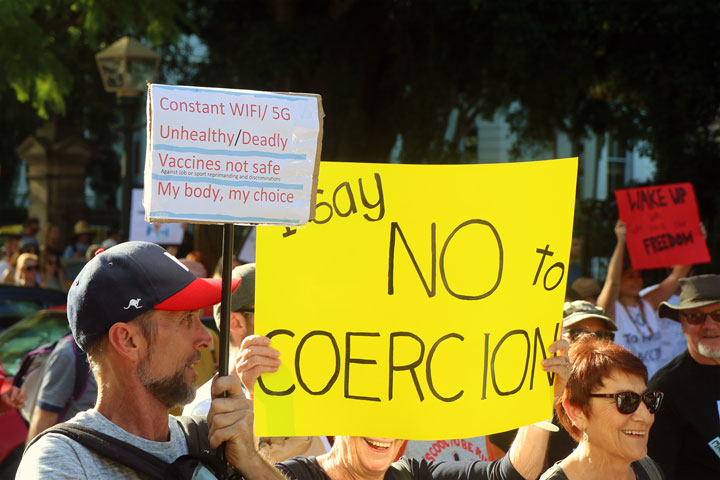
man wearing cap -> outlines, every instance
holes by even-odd
[[[564,306],[563,319],[563,336],[571,342],[582,334],[590,334],[604,340],[614,340],[614,332],[618,330],[615,322],[605,315],[604,309],[584,300],[580,300],[572,302],[566,302]]]
[[[650,434],[647,454],[660,464],[668,480],[679,479],[720,479],[720,275],[700,275],[680,279],[680,304],[675,306],[663,301],[659,309],[659,315],[681,323],[687,342],[687,351],[678,356],[653,376],[648,385],[648,390],[658,390],[664,393],[663,405],[656,415]]]
[[[244,339],[254,333],[255,279],[255,263],[250,263],[233,268],[232,277],[241,280],[240,286],[233,292],[232,296],[230,322],[230,358],[235,359]],[[327,452],[328,446],[324,445],[322,437],[301,436],[303,437],[276,437],[270,438],[264,437],[260,439],[259,449],[262,454],[274,464],[299,455],[306,456],[316,456]],[[211,393],[211,380],[202,385],[198,390],[195,400],[183,408],[183,415],[204,415],[208,412],[212,398]],[[214,308],[214,317],[219,329],[221,315],[220,311],[221,305],[217,303]],[[237,370],[231,367],[231,375],[239,376]]]
[[[95,408],[82,412],[68,421],[92,429],[133,445],[169,464],[188,452],[188,444],[179,421],[167,413],[170,408],[193,400],[196,374],[192,367],[199,360],[199,350],[209,346],[211,338],[199,319],[199,310],[219,302],[221,294],[221,279],[198,279],[174,257],[156,244],[144,242],[125,242],[97,255],[82,269],[68,293],[68,315],[73,336],[80,347],[86,351],[98,383],[98,398]],[[253,445],[252,426],[252,405],[244,398],[239,380],[234,377],[217,377],[213,385],[213,393],[217,398],[227,391],[227,397],[213,400],[208,416],[210,445],[214,448],[224,442],[227,461],[249,479],[282,479],[281,475],[258,454]],[[17,478],[93,478],[142,478],[137,472],[58,433],[46,433],[28,447],[18,470]]]

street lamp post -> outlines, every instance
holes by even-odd
[[[96,61],[105,91],[116,94],[123,114],[123,154],[121,166],[122,192],[121,219],[121,227],[127,236],[129,233],[131,184],[135,173],[130,160],[131,155],[133,126],[134,117],[136,113],[137,97],[140,93],[145,92],[147,82],[152,82],[157,72],[160,61],[160,55],[133,38],[126,36],[121,38],[102,51],[96,54]]]

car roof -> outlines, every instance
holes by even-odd
[[[67,293],[58,290],[36,287],[28,287],[0,284],[0,300],[31,300],[39,304],[44,308],[51,307],[59,305],[63,305],[67,303]]]

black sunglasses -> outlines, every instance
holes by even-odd
[[[659,410],[663,397],[663,393],[658,391],[648,391],[641,395],[635,392],[628,391],[611,394],[590,394],[589,397],[604,398],[614,398],[617,409],[621,414],[632,414],[637,410],[640,404],[640,399],[644,403],[651,414],[655,414]]]
[[[693,325],[698,325],[703,323],[708,315],[715,322],[720,322],[720,310],[715,310],[715,311],[707,313],[696,311],[682,311],[680,312],[686,320],[688,324]]]
[[[614,341],[615,335],[613,332],[605,330],[598,331],[596,332],[592,332],[580,329],[571,329],[566,332],[569,336],[571,341],[575,341],[578,337],[584,334],[592,335],[602,340],[607,340]]]

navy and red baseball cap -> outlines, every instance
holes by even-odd
[[[222,278],[198,278],[173,256],[155,243],[132,241],[119,244],[98,254],[85,265],[74,281],[69,291],[67,311],[71,329],[77,344],[84,349],[109,331],[112,325],[119,322],[128,322],[151,309],[173,311],[199,310],[219,303],[221,299]],[[232,291],[240,284],[240,279],[233,279]]]

